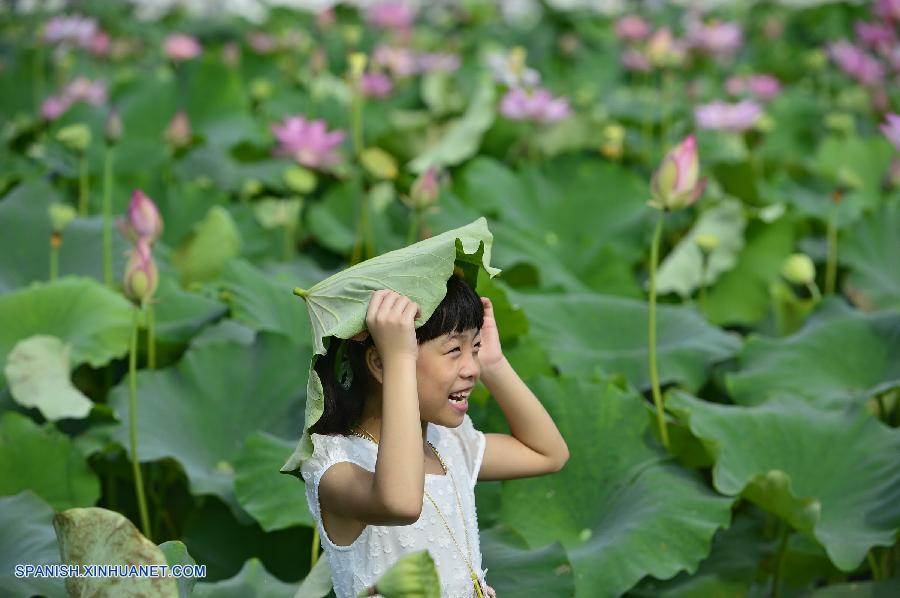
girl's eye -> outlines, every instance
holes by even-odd
[[[476,354],[478,351],[476,350],[480,347],[481,343],[479,342],[475,344],[476,352],[475,350]],[[460,349],[460,347],[455,347],[449,352],[459,351]]]

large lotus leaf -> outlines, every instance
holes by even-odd
[[[489,129],[495,118],[495,106],[496,86],[489,76],[483,76],[479,82],[472,99],[463,116],[451,122],[442,136],[435,144],[408,164],[408,168],[415,173],[421,173],[433,166],[440,167],[454,166],[475,155],[478,151],[484,133]]]
[[[304,485],[291,476],[277,476],[272,473],[284,463],[284,455],[292,450],[294,443],[274,437],[269,434],[255,432],[246,438],[243,451],[236,459],[234,465],[235,470],[234,489],[237,500],[240,504],[260,525],[266,532],[299,525],[315,528],[315,523],[309,510],[305,495]]]
[[[559,540],[564,546],[574,571],[576,595],[605,596],[621,595],[647,574],[664,580],[682,570],[695,571],[700,561],[707,556],[715,529],[729,525],[733,500],[711,491],[699,475],[676,464],[654,439],[652,410],[641,396],[623,391],[610,383],[598,383],[571,376],[558,379],[540,377],[529,379],[529,385],[547,409],[569,446],[576,447],[563,470],[552,475],[506,483],[503,488],[501,520],[523,535],[533,549]]]
[[[866,397],[900,384],[900,311],[881,312],[869,315],[852,309],[838,298],[827,298],[799,331],[785,338],[771,338],[755,335],[749,337],[740,356],[741,370],[726,375],[726,383],[734,402],[745,405],[753,405],[766,401],[771,394],[781,392],[804,396],[820,405],[845,402],[848,397]]]
[[[642,260],[646,250],[643,238],[653,213],[645,207],[649,192],[646,182],[617,165],[603,161],[563,155],[544,167],[526,165],[518,175],[489,157],[475,159],[462,171],[457,188],[460,197],[474,210],[497,215],[497,223],[492,225],[496,244],[504,248],[499,265],[505,269],[517,263],[528,263],[537,269],[541,288],[559,287],[571,291],[593,290],[629,296],[640,296],[640,290],[630,270],[630,264]],[[617,283],[610,288],[610,279]]]
[[[352,266],[318,283],[307,290],[295,289],[305,300],[312,328],[314,357],[310,360],[304,430],[296,449],[280,471],[298,476],[301,462],[311,456],[313,448],[309,430],[321,417],[324,407],[324,396],[321,381],[314,369],[315,357],[326,354],[325,337],[349,338],[364,330],[369,300],[374,291],[389,288],[415,301],[420,308],[420,316],[414,324],[419,327],[426,323],[446,294],[446,284],[458,263],[466,279],[473,288],[477,285],[478,268],[483,267],[492,278],[501,271],[490,265],[492,238],[486,219],[482,217],[466,226],[448,231],[401,249],[395,250]]]
[[[117,512],[97,507],[69,509],[56,515],[53,521],[59,543],[60,554],[64,563],[81,567],[88,565],[138,566],[167,565],[165,556],[159,547],[143,536],[129,519]],[[178,598],[179,594],[175,578],[171,577],[68,577],[65,582],[69,594],[74,596],[111,595],[136,598],[149,595],[170,598]]]
[[[37,281],[47,281],[49,277],[51,223],[48,214],[48,206],[54,202],[63,202],[63,196],[43,179],[23,183],[0,201],[0,294],[9,292]],[[102,219],[99,215],[86,218],[75,218],[64,231],[59,256],[59,276],[73,274],[89,276],[97,280],[103,281]],[[113,232],[113,273],[120,273],[124,270],[126,244],[119,233]]]
[[[290,164],[286,159],[269,158],[247,162],[237,160],[227,146],[202,145],[194,148],[178,162],[175,169],[178,176],[183,179],[198,182],[206,180],[214,184],[217,189],[206,188],[206,196],[214,195],[216,189],[230,192],[239,194],[248,180],[255,180],[274,190],[284,190],[283,173]],[[250,124],[240,119],[234,119],[238,122],[224,122],[216,126],[214,131],[211,125],[207,132],[216,135],[221,142],[227,137],[254,134],[253,130],[248,130]],[[240,125],[241,129],[235,130],[234,124]]]
[[[858,199],[866,209],[875,208],[881,196],[881,181],[890,164],[894,150],[888,141],[879,134],[868,138],[852,137],[846,138],[828,137],[823,140],[817,149],[814,157],[811,161],[816,172],[827,177],[829,181],[837,185],[848,187],[858,192]]]
[[[173,255],[173,262],[179,273],[183,284],[206,281],[217,276],[228,261],[239,254],[241,245],[241,236],[233,219],[225,208],[217,205],[211,208],[204,219],[195,226],[193,233],[180,244]]]
[[[173,277],[162,275],[160,279],[159,285],[154,297],[154,319],[156,340],[177,343],[186,342],[206,326],[226,313],[227,307],[222,303],[199,294],[183,289]]]
[[[839,260],[849,265],[850,269],[845,284],[854,301],[866,309],[875,309],[900,308],[900,271],[895,260],[900,254],[900,201],[885,203],[879,210],[873,212],[852,228],[846,238],[839,246]]]
[[[189,553],[184,543],[178,540],[163,542],[159,547],[165,557],[167,562],[170,567],[174,565],[196,565],[197,563]],[[176,578],[179,595],[179,598],[189,598],[197,579],[196,577],[190,577],[184,576]]]
[[[333,590],[332,573],[327,557],[320,556],[310,571],[300,584],[294,598],[324,598]]]
[[[35,335],[17,343],[8,356],[4,372],[9,383],[11,394],[18,403],[25,406],[38,408],[45,419],[53,421],[64,418],[84,418],[90,411],[93,403],[73,385],[70,379],[69,347],[56,337],[45,335]]]
[[[753,407],[736,407],[707,402],[679,391],[669,394],[666,405],[689,425],[692,432],[704,441],[716,458],[712,480],[717,490],[728,496],[741,495],[788,521],[792,526],[815,537],[825,548],[832,561],[841,569],[849,571],[860,565],[870,547],[893,545],[900,526],[900,469],[896,465],[896,457],[900,452],[900,431],[885,427],[864,409],[853,407],[843,410],[821,409],[802,398],[787,394]]]
[[[4,362],[15,344],[21,340],[37,334],[48,334],[61,339],[72,347],[70,356],[72,368],[85,363],[98,367],[126,354],[129,346],[133,315],[132,305],[122,296],[90,278],[66,277],[51,283],[35,283],[24,289],[0,297],[0,359]],[[5,384],[5,376],[0,372],[0,385]]]
[[[658,293],[678,292],[683,297],[690,296],[703,283],[709,286],[717,279],[720,274],[733,268],[737,262],[737,256],[744,245],[743,234],[746,222],[742,203],[733,199],[725,199],[713,207],[703,212],[689,232],[663,260],[659,267],[656,284]],[[705,271],[703,265],[703,253],[696,241],[699,235],[714,235],[718,241],[717,246],[710,252]]]
[[[809,594],[809,598],[894,598],[900,594],[900,577],[887,580],[863,582],[859,581],[837,584],[817,589]]]
[[[235,459],[240,455],[244,440],[255,431],[262,430],[283,438],[293,438],[302,420],[303,385],[306,381],[301,367],[310,357],[308,349],[299,348],[282,335],[261,332],[251,346],[234,342],[210,343],[188,349],[181,361],[175,367],[154,371],[139,371],[137,375],[137,425],[138,451],[141,461],[150,461],[173,456],[184,468],[194,494],[215,494],[234,505],[232,490]],[[110,404],[122,421],[129,421],[128,377],[110,392]],[[115,431],[115,438],[124,446],[130,446],[127,425]]]
[[[528,597],[559,596],[574,596],[575,586],[571,566],[561,544],[557,541],[541,548],[529,549],[525,539],[507,526],[501,524],[480,532],[481,551],[484,556],[482,566],[488,569],[487,582],[501,595]]]
[[[297,305],[296,298],[291,291],[292,286],[286,283],[279,284],[277,280],[244,260],[232,260],[222,272],[221,282],[227,293],[227,300],[231,306],[233,318],[256,330],[269,330],[287,335],[297,344],[309,344],[312,337],[309,322]]]
[[[24,490],[16,495],[0,497],[0,544],[0,594],[7,596],[31,596],[36,594],[52,598],[63,598],[67,595],[62,578],[32,577],[15,578],[14,568],[17,564],[48,565],[59,564],[59,553],[56,539],[52,529],[53,509],[39,497],[29,490]]]
[[[509,300],[515,305],[521,305],[529,319],[531,334],[545,346],[552,362],[566,375],[595,371],[625,375],[630,382],[640,389],[649,387],[647,344],[648,309],[645,302],[590,293],[544,294],[520,292],[508,289]],[[691,307],[657,305],[657,358],[661,383],[678,382],[696,390],[705,382],[711,364],[729,358],[740,350],[741,342],[735,334],[724,332],[708,323]]]
[[[205,582],[196,584],[192,596],[196,598],[294,598],[297,588],[296,584],[289,584],[282,582],[268,572],[258,558],[251,558],[244,565],[238,574],[230,579],[213,583]]]
[[[57,510],[73,507],[94,505],[100,496],[100,485],[96,475],[89,467],[84,457],[67,435],[60,432],[50,424],[40,427],[25,416],[15,412],[4,412],[0,418],[0,496],[16,494],[28,488],[39,495]]]
[[[705,306],[705,314],[710,321],[719,325],[734,324],[753,325],[763,319],[770,305],[769,284],[778,279],[784,259],[793,252],[794,240],[793,226],[788,218],[782,218],[772,223],[751,222],[747,230],[747,242],[734,268],[722,274],[712,288],[708,290]]]

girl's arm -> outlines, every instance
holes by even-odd
[[[569,451],[564,440],[552,419],[538,399],[524,383],[503,355],[500,346],[498,333],[490,300],[482,297],[485,312],[484,323],[481,330],[482,344],[479,356],[482,365],[481,379],[499,405],[509,424],[511,435],[491,433],[485,434],[486,445],[478,480],[497,480],[527,477],[558,471],[568,461]]]

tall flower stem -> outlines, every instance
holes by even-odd
[[[51,233],[50,250],[49,278],[50,282],[55,281],[58,276],[59,249],[61,245],[61,233],[55,231]]]
[[[780,587],[783,574],[786,552],[790,531],[790,526],[787,522],[782,520],[781,527],[780,542],[776,556],[775,569],[773,575],[773,583],[771,595],[774,598],[779,598],[781,595]]]
[[[659,382],[657,367],[656,344],[656,272],[658,259],[659,247],[666,210],[660,210],[652,242],[649,272],[648,346],[648,356],[653,398],[656,409],[659,431],[664,446],[669,450],[669,439],[664,416],[663,403]]]
[[[368,195],[363,193],[361,199],[361,207],[357,230],[357,241],[354,245],[350,263],[354,264],[374,256],[374,244],[371,238],[371,227],[369,221],[369,202]],[[354,156],[358,159],[364,147],[363,130],[363,98],[358,80],[353,82],[353,87],[351,107],[351,116],[353,147]]]
[[[113,168],[114,148],[111,144],[107,144],[105,153],[103,183],[103,240],[104,262],[104,281],[107,286],[113,288],[112,243],[112,204],[111,200],[112,188],[112,176]]]
[[[83,150],[80,154],[79,181],[79,213],[82,217],[87,216],[88,210],[88,182],[87,159],[87,152]]]
[[[701,277],[699,293],[700,310],[702,314],[706,315],[706,282],[709,258],[707,253],[703,251],[702,260]]]
[[[410,214],[410,224],[407,237],[407,245],[413,244],[416,240],[420,228],[421,212],[418,210],[413,210]]]
[[[837,254],[837,232],[838,204],[834,203],[831,208],[827,225],[827,248],[826,267],[824,291],[826,295],[833,294],[835,290],[836,282]]]
[[[320,539],[318,531],[318,528],[314,528],[314,532],[312,541],[311,556],[311,568],[314,567],[319,557],[319,549]]]
[[[136,367],[140,308],[135,308],[133,318],[129,362],[129,399],[130,438],[131,460],[135,486],[135,490],[138,502],[142,530],[145,537],[152,541],[152,536],[138,455],[137,442],[137,414],[136,381]]]
[[[152,299],[146,302],[147,345],[147,365],[148,369],[156,369],[156,352],[155,329],[155,313]]]

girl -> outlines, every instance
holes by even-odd
[[[494,591],[485,582],[486,569],[482,570],[474,492],[475,481],[519,478],[557,472],[568,459],[568,448],[549,415],[503,357],[490,300],[479,297],[468,283],[454,274],[447,282],[447,294],[424,326],[413,328],[420,307],[410,299],[391,290],[377,290],[371,296],[366,315],[367,330],[350,340],[333,339],[328,352],[315,363],[325,393],[325,413],[311,429],[314,452],[301,468],[311,513],[315,516],[337,598],[350,598],[373,586],[384,572],[404,554],[428,549],[435,563],[444,597],[494,596]],[[475,429],[467,413],[469,395],[480,377],[503,410],[513,435],[485,434]]]

